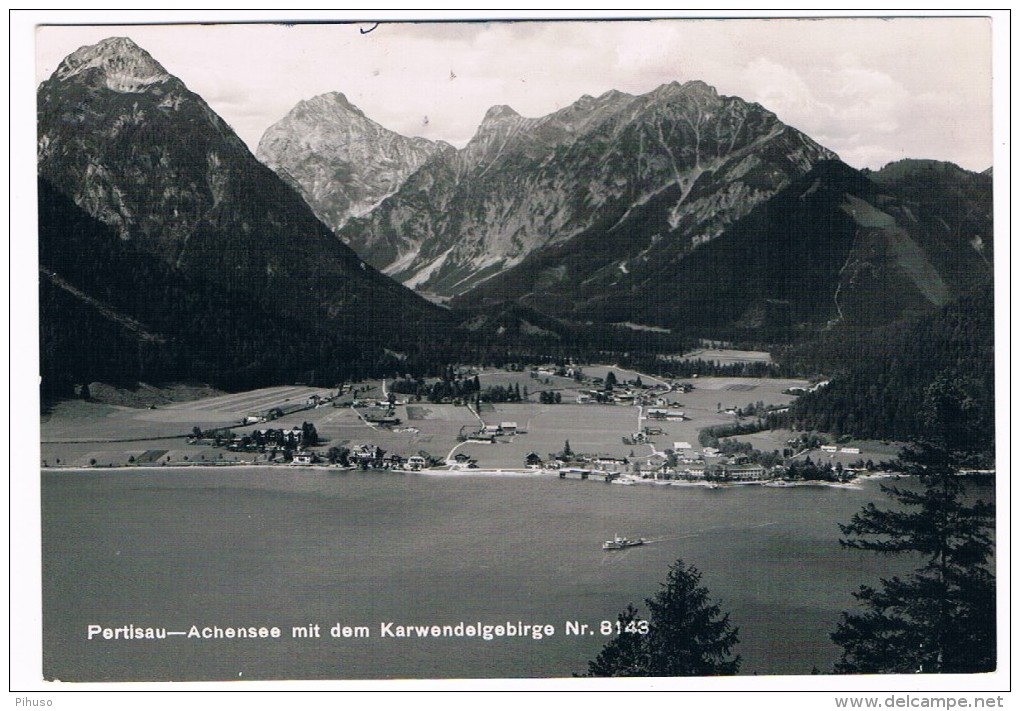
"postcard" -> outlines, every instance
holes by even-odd
[[[1003,215],[992,188],[1009,170],[997,163],[995,45],[1002,14],[871,16],[363,16],[43,13],[21,19],[25,66],[32,65],[27,170],[12,182],[12,203],[28,221],[12,271],[38,316],[11,371],[40,412],[39,447],[22,442],[12,473],[12,546],[24,531],[39,553],[11,551],[27,622],[17,684],[29,702],[63,691],[212,683],[239,690],[278,681],[310,688],[377,688],[434,683],[445,689],[648,690],[849,692],[898,705],[907,689],[983,703],[1008,686],[1008,561],[994,553],[1008,497],[996,468],[995,275],[996,227]]]

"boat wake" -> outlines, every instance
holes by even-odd
[[[713,526],[677,536],[657,538],[645,539],[645,543],[667,542],[687,539],[699,537],[708,533],[713,533],[724,530],[752,530],[776,525],[778,522],[773,521],[747,526],[734,525],[720,526]]]

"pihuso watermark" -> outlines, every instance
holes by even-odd
[[[30,707],[51,707],[54,705],[52,699],[35,699],[25,696],[23,697],[15,697],[15,707],[21,707],[25,708]]]
[[[924,695],[900,694],[883,696],[835,697],[835,704],[837,708],[881,709],[894,708],[904,709],[927,708],[953,709],[960,708],[978,709],[987,708],[1004,708],[1003,695],[994,696]]]

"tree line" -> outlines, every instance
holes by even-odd
[[[852,332],[835,333],[792,349],[781,356],[785,373],[832,373],[830,384],[797,398],[788,413],[774,416],[771,422],[776,427],[821,431],[864,439],[888,439],[908,441],[924,435],[926,426],[922,414],[926,388],[941,374],[955,379],[966,394],[967,407],[961,412],[975,441],[975,456],[990,461],[995,442],[995,390],[993,292],[990,283],[932,313],[912,318],[885,328],[860,333]]]

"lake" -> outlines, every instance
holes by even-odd
[[[535,476],[394,474],[253,467],[42,472],[44,675],[65,681],[287,679],[551,678],[581,673],[609,638],[599,634],[599,624],[654,593],[678,557],[702,571],[702,583],[740,631],[741,674],[801,674],[830,669],[839,652],[828,640],[842,610],[853,609],[852,591],[910,563],[840,549],[838,526],[868,501],[884,502],[876,480],[854,487],[738,487],[719,489],[641,485],[627,486]],[[476,625],[553,625],[553,635],[482,638],[468,635],[420,639],[383,636],[383,627],[459,625],[461,632]],[[281,637],[218,639],[170,635],[165,639],[103,639],[126,626],[182,632],[207,628],[279,628]],[[616,534],[649,539],[647,546],[604,552],[600,543]],[[590,632],[567,635],[567,623],[588,624]],[[329,631],[337,624],[352,636],[334,638]],[[307,637],[292,637],[295,626],[309,631]]]

